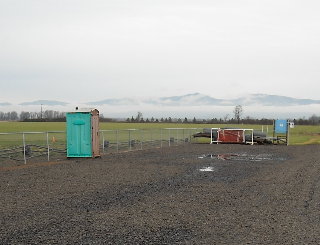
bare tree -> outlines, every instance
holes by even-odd
[[[28,112],[22,111],[20,114],[20,120],[22,121],[28,119],[30,119],[30,112]]]
[[[141,120],[142,118],[143,120],[143,114],[140,112],[138,112],[136,118],[136,122],[140,122]]]
[[[312,125],[317,125],[319,123],[320,119],[320,117],[319,117],[314,114],[309,118],[309,122],[310,121]]]
[[[226,114],[223,118],[224,122],[226,123],[229,117],[229,114]]]
[[[236,107],[235,105],[234,114],[235,118],[238,122],[239,125],[240,121],[240,120],[243,113],[243,109],[241,105],[237,105]]]

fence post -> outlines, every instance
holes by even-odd
[[[184,131],[185,129],[183,127],[182,132],[182,136],[183,144],[187,143],[185,141],[185,139],[184,134],[185,136]]]
[[[25,135],[23,132],[23,146],[24,150],[23,148],[24,158],[24,164],[26,164],[26,146],[25,139]]]
[[[49,134],[47,131],[46,134],[47,145],[48,153],[48,161],[50,161],[50,152],[49,139]]]
[[[102,130],[102,143],[103,155],[105,151],[105,144],[104,133]]]
[[[162,135],[162,131],[163,131],[161,127],[160,132],[160,146],[162,149],[162,142],[163,138]]]
[[[132,131],[128,130],[129,136],[129,149],[131,152],[131,132]]]
[[[116,130],[116,135],[117,149],[117,154],[119,151],[119,135],[118,137],[119,132],[118,131],[120,130]]]
[[[176,129],[177,134],[176,139],[177,137],[176,142],[177,140],[177,145],[179,145],[179,129]]]
[[[140,146],[141,150],[143,149],[142,144],[144,143],[142,143],[144,139],[143,135],[144,137],[144,132],[142,128],[140,131],[140,136],[141,142]]]

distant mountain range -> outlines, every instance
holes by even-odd
[[[107,99],[99,101],[92,102],[88,102],[85,104],[90,105],[129,105],[127,104],[134,105],[138,105],[141,103],[138,100],[130,98],[123,98],[119,99]]]
[[[38,101],[26,102],[21,103],[18,105],[39,105],[56,106],[64,106],[68,104],[69,103],[59,101],[51,100],[36,100]]]
[[[112,106],[135,105],[176,106],[233,106],[237,105],[248,106],[256,105],[265,106],[296,106],[303,105],[320,104],[320,100],[304,99],[299,99],[291,97],[277,95],[259,94],[252,94],[245,96],[237,98],[218,99],[210,96],[199,93],[193,93],[180,96],[162,97],[149,99],[137,98],[110,98],[103,100],[84,103],[90,106],[95,106],[108,105]],[[65,106],[71,103],[66,102],[51,100],[36,100],[38,101],[26,102],[21,103],[18,105],[29,106],[34,105],[57,106]],[[13,104],[6,102],[0,102],[0,106],[9,106]]]
[[[10,103],[6,102],[0,102],[0,106],[7,106],[12,105]]]
[[[199,106],[203,105],[210,106],[230,106],[239,105],[248,106],[252,105],[271,106],[288,106],[303,105],[320,104],[320,100],[303,99],[299,99],[285,96],[274,95],[260,94],[251,94],[247,96],[242,97],[233,99],[234,98],[226,99],[219,99],[206,95],[198,93],[189,94],[180,96],[165,97],[161,97],[152,99],[143,99],[139,101],[135,99],[128,98],[118,99],[110,99],[92,102],[88,102],[87,104],[92,105],[111,105],[142,104],[146,104],[168,106]]]

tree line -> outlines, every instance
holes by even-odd
[[[153,117],[144,119],[143,117],[139,120],[133,117],[126,119],[126,122],[131,123],[174,123],[189,124],[187,123],[194,124],[244,124],[267,125],[272,125],[274,120],[275,119],[269,119],[265,118],[259,119],[247,117],[240,119],[230,118],[226,117],[220,118],[202,119],[198,119],[194,117],[192,118],[173,118],[169,117],[163,118],[158,119]],[[295,123],[295,125],[320,125],[320,117],[315,115],[308,118],[291,119],[291,121]]]
[[[189,124],[187,123],[196,124],[247,124],[268,125],[272,125],[274,120],[275,119],[269,119],[265,118],[259,119],[253,118],[248,116],[244,118],[241,117],[243,112],[242,106],[236,106],[234,112],[234,117],[230,118],[229,114],[226,114],[224,117],[220,118],[202,119],[198,119],[194,117],[190,119],[186,118],[170,118],[172,117],[162,118],[158,119],[153,117],[149,118],[144,118],[141,112],[138,112],[136,116],[131,116],[131,118],[127,118],[126,121],[128,123],[180,123]],[[308,118],[291,119],[291,121],[295,123],[295,125],[320,125],[320,116],[316,116],[315,114]]]
[[[178,118],[164,117],[158,118],[154,117],[148,118],[144,118],[141,112],[138,112],[136,116],[132,116],[129,118],[121,120],[121,119],[104,118],[102,114],[100,114],[100,121],[105,122],[116,122],[139,123],[177,123],[186,124],[190,123],[195,124],[248,124],[273,125],[273,119],[269,119],[265,118],[259,119],[253,118],[248,116],[244,118],[241,117],[242,109],[241,107],[240,110],[234,110],[234,117],[230,117],[228,113],[224,117],[218,118],[202,119],[194,117],[190,118],[185,117],[183,118]],[[19,115],[16,111],[6,112],[0,112],[0,121],[23,121],[27,122],[34,121],[66,121],[66,113],[52,110],[47,110],[42,112],[30,112],[22,111]],[[308,118],[300,118],[291,120],[297,125],[320,125],[320,117],[314,114]]]
[[[1,112],[0,110],[0,121],[50,121],[61,121],[65,120],[66,116],[66,113],[52,110],[45,110],[47,111],[39,112],[30,112],[22,111],[19,115],[16,111],[6,112]]]

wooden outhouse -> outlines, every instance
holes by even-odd
[[[96,108],[91,110],[78,110],[74,112],[70,112],[66,114],[67,140],[67,157],[100,157],[99,140],[99,112]]]

